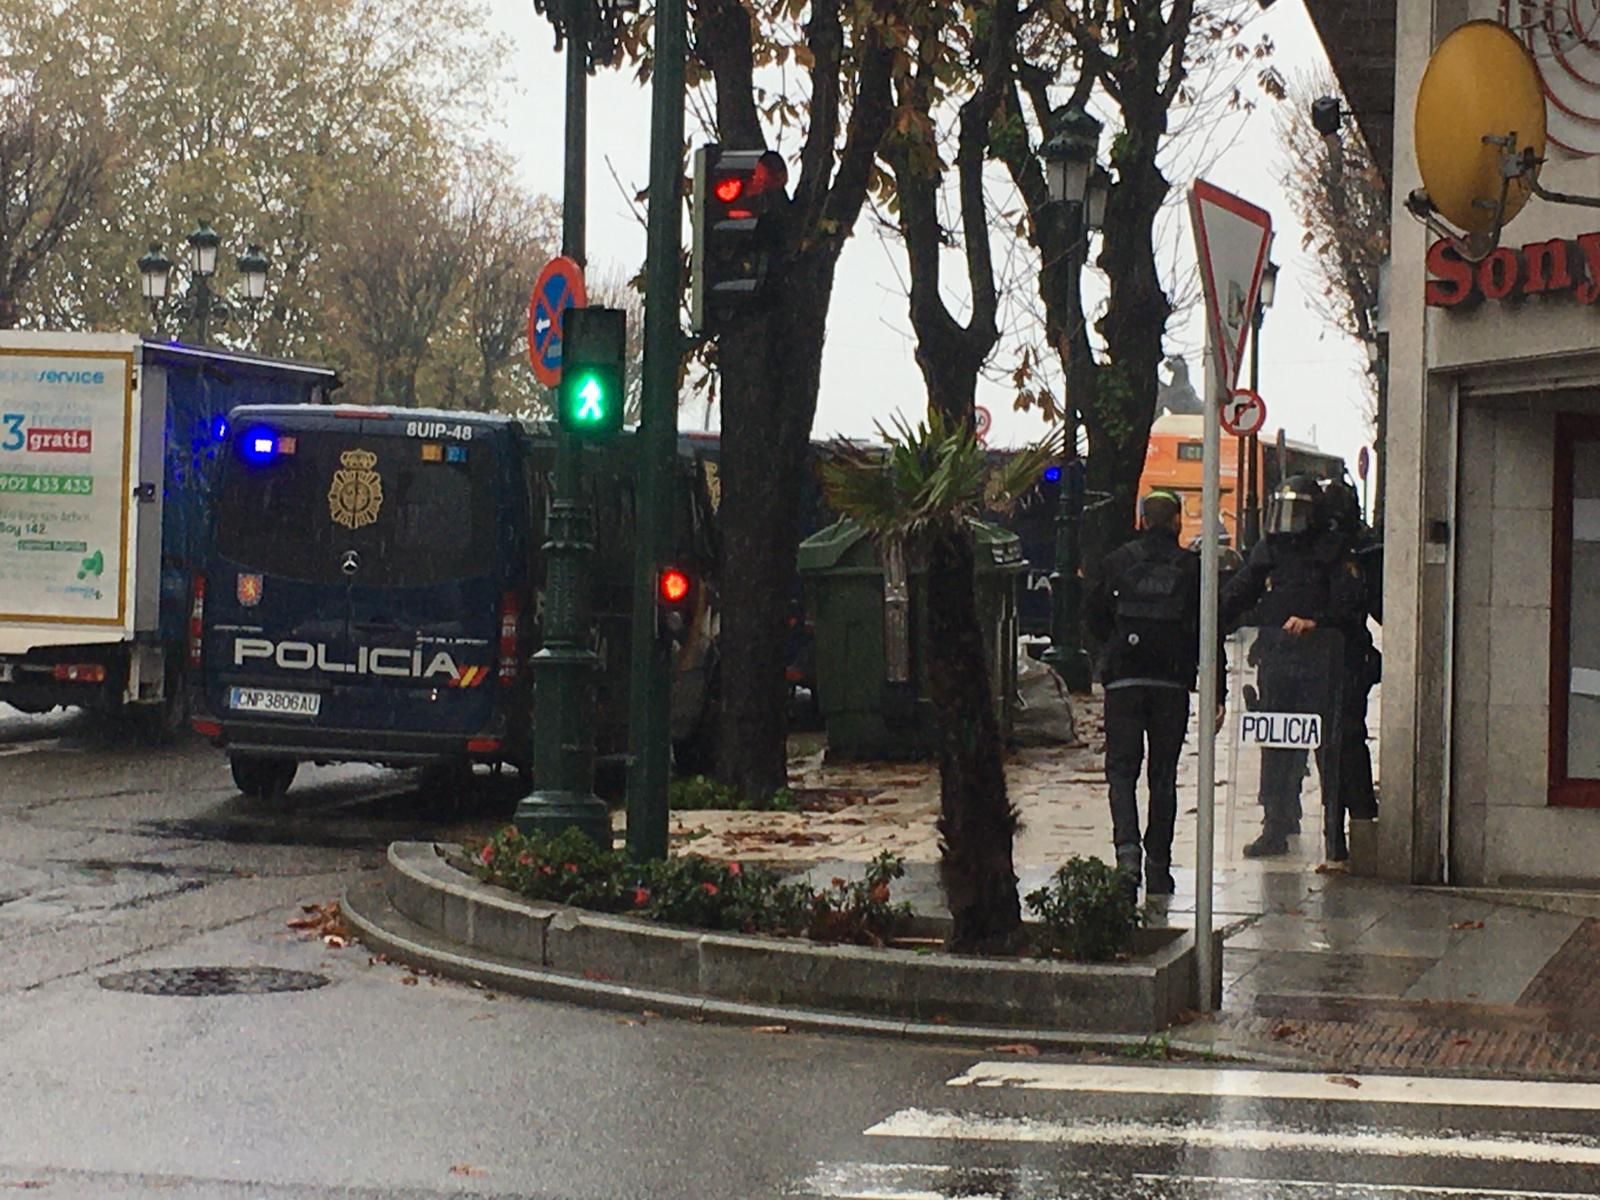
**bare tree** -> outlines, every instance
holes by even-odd
[[[22,317],[22,297],[32,278],[69,233],[90,213],[100,197],[115,147],[101,114],[87,104],[68,107],[46,103],[32,80],[0,77],[0,328],[13,328]]]
[[[504,177],[497,172],[479,194],[476,225],[468,250],[468,268],[463,290],[464,307],[472,344],[479,359],[475,406],[486,412],[502,408],[502,377],[526,349],[528,305],[537,273],[559,243],[560,209],[546,197],[532,198],[499,182]]]
[[[1379,280],[1380,267],[1389,254],[1390,216],[1388,189],[1381,171],[1354,122],[1347,114],[1341,136],[1332,144],[1315,130],[1309,116],[1312,99],[1340,94],[1330,72],[1296,79],[1291,88],[1291,102],[1281,112],[1276,126],[1284,158],[1282,180],[1296,215],[1306,229],[1302,246],[1312,252],[1318,286],[1308,289],[1311,306],[1324,320],[1364,346],[1373,365],[1367,375],[1367,419],[1375,432],[1383,427],[1377,371]]]

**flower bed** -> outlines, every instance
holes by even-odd
[[[875,857],[858,883],[835,878],[826,889],[787,879],[768,867],[716,861],[692,854],[643,863],[632,862],[624,852],[603,849],[578,831],[527,836],[508,825],[487,842],[469,849],[472,869],[479,879],[534,901],[568,905],[596,912],[631,915],[694,929],[808,938],[818,942],[878,946],[903,943],[914,931],[911,908],[891,901],[892,884],[906,873],[902,860],[886,852]],[[1074,858],[1062,867],[1048,885],[1027,895],[1025,903],[1041,922],[1027,928],[1017,944],[1020,955],[1102,963],[1127,958],[1141,919],[1118,872],[1096,859]]]
[[[470,852],[474,871],[480,879],[533,900],[574,906],[599,912],[628,914],[695,929],[805,937],[822,942],[882,946],[906,929],[912,915],[908,905],[890,903],[891,883],[904,875],[904,862],[884,852],[871,862],[864,880],[852,884],[837,878],[825,890],[786,880],[770,868],[684,855],[646,863],[634,863],[622,852],[602,849],[575,829],[553,836],[525,836],[510,825]]]

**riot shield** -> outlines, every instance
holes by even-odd
[[[1288,861],[1341,861],[1346,857],[1344,793],[1340,781],[1343,688],[1345,673],[1343,636],[1335,630],[1317,629],[1294,637],[1277,626],[1245,626],[1234,635],[1229,646],[1230,702],[1224,734],[1228,772],[1223,854],[1229,862],[1248,856],[1245,848],[1262,836],[1266,842],[1288,839]]]

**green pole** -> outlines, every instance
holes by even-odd
[[[573,436],[558,431],[554,495],[547,520],[547,540],[544,545],[546,576],[542,647],[534,657],[534,790],[519,801],[513,820],[522,833],[556,833],[575,826],[605,848],[612,846],[610,817],[604,802],[593,794],[594,760],[593,738],[595,654],[589,648],[590,613],[588,567],[592,548],[592,517],[582,493],[582,444]],[[563,253],[581,265],[585,263],[587,18],[590,0],[568,0],[563,218]]]
[[[1079,354],[1069,356],[1064,423],[1066,461],[1060,477],[1056,524],[1055,568],[1051,576],[1052,622],[1051,645],[1041,658],[1057,672],[1070,692],[1084,694],[1092,690],[1092,661],[1081,640],[1081,530],[1085,491],[1084,469],[1078,450],[1080,398],[1092,387],[1091,365]],[[1073,248],[1065,266],[1065,284],[1070,294],[1077,294],[1081,285],[1082,258],[1087,248],[1082,223],[1084,216],[1082,204],[1075,204]]]
[[[683,341],[679,321],[686,24],[684,0],[657,0],[651,134],[642,414],[637,441],[639,478],[630,700],[630,771],[628,785],[627,840],[630,855],[638,861],[665,858],[668,846],[668,779],[670,767],[670,695],[673,675],[669,646],[656,634],[656,573],[672,552],[672,480],[676,461],[678,373]]]

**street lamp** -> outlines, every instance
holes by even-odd
[[[149,308],[159,331],[163,310],[167,311],[185,327],[193,325],[198,343],[207,343],[212,324],[223,324],[234,315],[235,307],[215,294],[211,281],[217,270],[221,239],[208,220],[201,219],[185,239],[188,247],[187,261],[190,275],[188,293],[180,299],[171,299],[173,264],[162,252],[160,243],[151,242],[149,251],[138,260],[142,296]],[[251,243],[246,253],[236,258],[236,267],[242,283],[243,299],[254,309],[265,297],[270,264],[259,244]]]
[[[1052,607],[1051,644],[1042,659],[1058,673],[1070,691],[1085,694],[1092,686],[1092,660],[1081,642],[1081,530],[1085,493],[1084,465],[1078,453],[1079,399],[1093,386],[1092,363],[1069,350],[1066,363],[1066,400],[1063,413],[1066,461],[1059,480],[1054,565],[1050,579]],[[1050,201],[1061,208],[1071,228],[1070,248],[1063,264],[1067,295],[1078,295],[1089,235],[1103,227],[1111,183],[1109,174],[1097,161],[1101,122],[1077,103],[1053,115],[1048,136],[1040,148]]]
[[[1235,548],[1242,552],[1248,551],[1259,538],[1259,433],[1240,440],[1239,453],[1241,461],[1235,479],[1236,497],[1240,476],[1246,485],[1241,514],[1237,512],[1235,526],[1240,544]],[[1259,393],[1259,343],[1266,310],[1273,306],[1279,265],[1269,259],[1263,267],[1257,293],[1257,302],[1252,318],[1250,365],[1250,391]]]
[[[141,278],[141,287],[143,298],[154,310],[166,301],[169,291],[173,264],[162,252],[161,243],[152,242],[147,253],[139,259],[137,265]]]

